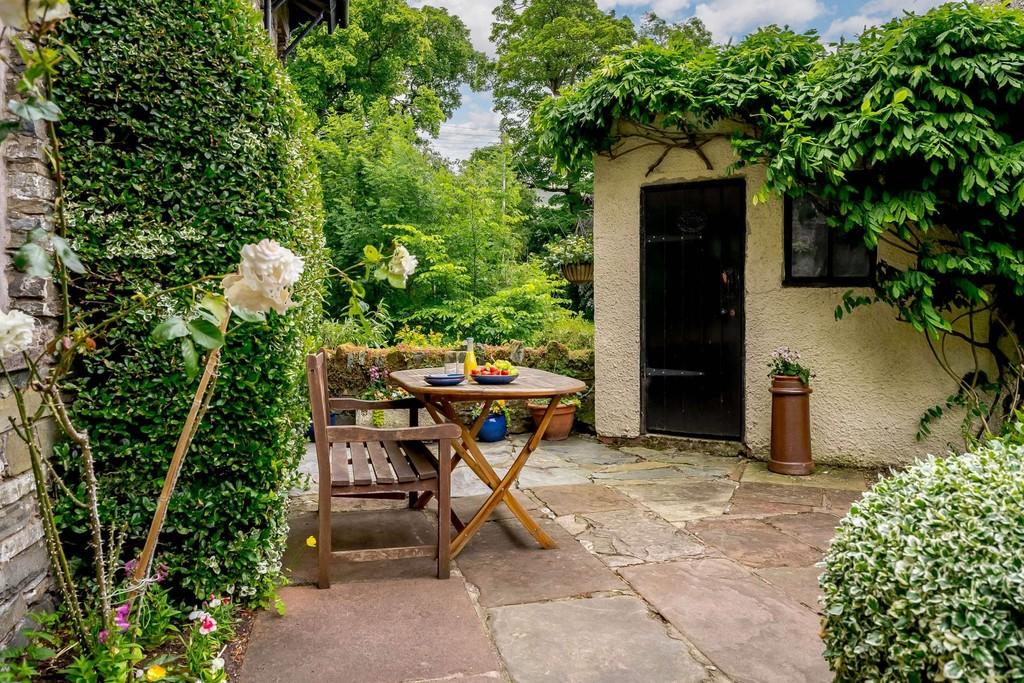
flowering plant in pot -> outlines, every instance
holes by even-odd
[[[579,396],[573,395],[562,397],[543,437],[544,440],[557,441],[566,439],[571,432],[574,422],[576,410],[582,404]],[[533,399],[527,402],[527,407],[531,413],[535,426],[539,426],[550,401],[550,399]]]
[[[567,280],[576,284],[581,284],[593,281],[593,243],[591,235],[573,234],[559,240],[553,241],[547,244],[544,259],[545,264],[553,271],[560,271]]]
[[[489,414],[485,419],[478,434],[478,440],[484,442],[495,442],[504,439],[507,434],[508,414],[505,401],[499,400],[492,404]]]
[[[815,470],[811,455],[809,397],[811,390],[809,383],[813,374],[807,366],[802,363],[800,353],[788,347],[778,347],[771,355],[768,363],[772,386],[771,453],[768,465],[769,470],[780,474],[799,475],[810,474]]]

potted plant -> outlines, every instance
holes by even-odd
[[[585,284],[593,281],[593,245],[591,235],[573,234],[561,240],[555,241],[546,245],[545,263],[554,271],[560,271],[567,280],[575,284]]]
[[[569,436],[574,423],[575,413],[581,402],[579,396],[566,396],[561,399],[543,436],[543,440],[556,441],[565,440]],[[527,402],[527,407],[531,413],[535,426],[539,427],[550,402],[550,399],[534,399]]]
[[[507,436],[508,415],[504,400],[494,402],[491,408],[490,413],[485,419],[479,431],[477,439],[482,442],[495,442],[500,441]]]
[[[808,386],[813,373],[800,361],[800,354],[788,347],[780,347],[773,352],[769,361],[769,376],[772,380],[770,391],[772,395],[771,438],[770,457],[767,468],[773,472],[790,475],[810,475],[814,470],[811,452],[810,431],[809,396],[813,390]]]

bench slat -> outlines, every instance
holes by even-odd
[[[339,486],[346,486],[351,485],[351,481],[348,464],[348,453],[345,443],[340,442],[330,444],[331,473],[332,485]]]
[[[349,446],[352,458],[352,469],[354,477],[354,485],[372,485],[373,480],[367,458],[366,448],[362,442],[351,442]]]
[[[387,454],[384,450],[380,442],[375,441],[371,441],[366,443],[367,448],[377,483],[380,484],[388,484],[396,482],[396,478],[388,462]]]
[[[399,482],[403,483],[415,481],[417,477],[415,473],[407,461],[405,455],[399,447],[398,443],[394,441],[385,441],[384,446],[389,456],[389,459],[396,473]]]
[[[436,479],[438,475],[436,466],[433,464],[434,458],[425,445],[419,441],[404,441],[400,444],[406,452],[410,461],[417,472],[419,479]]]

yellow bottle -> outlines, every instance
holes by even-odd
[[[467,380],[470,378],[472,371],[478,367],[474,349],[474,342],[472,338],[468,338],[465,343],[466,347],[466,351],[464,361],[464,375]]]

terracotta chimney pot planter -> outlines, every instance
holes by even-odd
[[[801,476],[810,474],[814,472],[811,450],[810,427],[809,396],[813,390],[798,377],[792,376],[777,375],[772,378],[772,385],[770,389],[772,396],[771,441],[770,459],[767,466],[770,471],[781,474]]]

